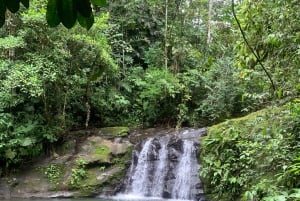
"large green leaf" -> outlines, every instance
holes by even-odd
[[[83,17],[88,18],[92,15],[92,10],[91,5],[89,0],[75,0],[76,8],[77,10]]]
[[[107,5],[107,4],[106,0],[91,0],[92,3],[99,6],[103,7]]]
[[[58,13],[61,21],[64,26],[69,29],[73,27],[77,19],[77,14],[74,2],[73,0],[58,0]]]
[[[88,30],[91,28],[94,22],[94,17],[92,13],[91,13],[90,17],[86,17],[82,16],[79,12],[77,15],[78,21],[80,25]]]
[[[47,9],[46,18],[47,22],[50,27],[54,27],[58,25],[60,23],[60,19],[58,13],[57,4],[57,0],[48,0]]]
[[[27,8],[29,8],[29,0],[21,0],[21,3]]]
[[[13,13],[17,12],[19,10],[20,6],[20,0],[5,0],[6,7]]]
[[[4,0],[0,0],[0,27],[4,25],[5,21],[5,16],[6,8]]]

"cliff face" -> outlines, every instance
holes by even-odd
[[[113,128],[106,128],[90,131],[79,131],[69,134],[72,138],[63,143],[56,148],[51,157],[46,157],[33,164],[28,167],[21,168],[19,172],[8,178],[2,178],[0,184],[0,198],[21,197],[70,197],[93,196],[101,194],[112,194],[118,186],[122,178],[126,171],[126,165],[130,160],[132,145],[129,141],[128,136],[129,129],[125,127],[115,127]],[[90,136],[88,137],[75,137],[78,136]]]

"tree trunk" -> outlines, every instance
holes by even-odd
[[[164,36],[165,38],[164,51],[165,57],[164,55],[165,59],[164,57],[165,68],[168,69],[168,42],[167,38],[168,30],[168,0],[165,0],[165,32]]]
[[[14,25],[14,20],[11,12],[7,10],[5,16],[6,14],[6,19],[5,23],[8,35],[9,36],[14,36],[15,34],[15,29],[16,25]],[[11,61],[13,61],[15,57],[15,48],[9,48],[8,51],[8,59]]]
[[[211,34],[212,30],[212,20],[213,10],[212,12],[213,6],[213,0],[209,0],[209,4],[208,17],[208,24],[207,39],[207,45],[210,45],[211,41],[212,43],[212,38]]]

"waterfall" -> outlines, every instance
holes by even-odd
[[[197,170],[192,166],[195,165],[195,158],[196,156],[193,157],[193,152],[195,152],[195,148],[193,146],[193,142],[191,141],[184,141],[183,146],[183,154],[182,154],[179,162],[179,166],[177,167],[176,174],[176,179],[173,187],[172,194],[172,198],[189,199],[190,199],[191,190],[192,180],[192,174],[196,172]]]
[[[161,197],[163,192],[164,184],[164,180],[166,176],[167,170],[166,165],[167,167],[168,159],[168,155],[167,142],[169,141],[163,141],[163,142],[159,151],[159,158],[157,163],[156,170],[154,174],[154,178],[152,183],[151,196],[156,197]]]
[[[181,132],[168,133],[168,135],[152,137],[144,140],[133,152],[133,157],[127,178],[126,185],[124,191],[125,194],[148,197],[168,198],[190,200],[205,200],[203,193],[202,184],[199,178],[198,173],[200,166],[197,161],[197,155],[199,135],[201,135],[200,129],[198,130],[185,130]]]
[[[145,195],[148,189],[148,182],[147,180],[149,168],[148,170],[148,156],[150,151],[151,145],[151,143],[153,139],[150,139],[146,141],[141,152],[138,157],[138,162],[134,171],[132,178],[132,182],[130,188],[132,194],[141,195]],[[133,170],[134,169],[130,170],[133,171]]]

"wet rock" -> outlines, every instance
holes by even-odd
[[[200,167],[197,162],[197,153],[199,144],[199,140],[204,131],[203,129],[183,129],[181,130],[169,131],[164,135],[159,134],[151,137],[152,130],[148,130],[148,139],[143,138],[145,143],[141,142],[135,146],[135,154],[133,158],[133,167],[130,168],[133,174],[128,176],[128,179],[123,183],[129,187],[124,186],[123,191],[129,193],[134,189],[138,189],[142,191],[141,194],[145,196],[156,196],[165,198],[186,199],[199,200],[203,198],[203,187],[198,174],[198,170]],[[142,184],[137,178],[134,170],[143,170]],[[138,162],[140,153],[144,153],[140,156],[145,156],[140,159],[141,163]],[[167,153],[165,157],[161,157],[163,153]],[[155,188],[158,184],[160,191]],[[138,136],[141,140],[142,137],[137,134],[134,136]],[[144,188],[140,188],[140,184],[144,186]],[[182,186],[182,182],[187,184]]]
[[[170,199],[171,197],[171,193],[166,191],[163,191],[162,197],[166,199]]]
[[[168,145],[168,147],[170,147],[176,150],[177,151],[182,153],[183,151],[183,143],[182,139],[174,139],[173,141],[172,139]]]

